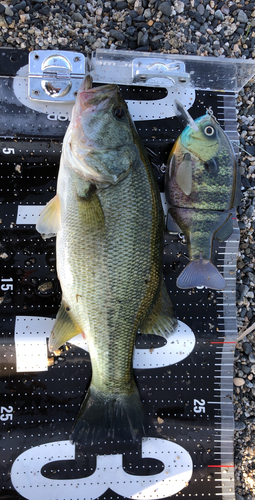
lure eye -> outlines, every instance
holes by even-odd
[[[210,126],[207,126],[204,130],[205,135],[207,135],[209,137],[213,136],[215,131],[213,127],[209,125]]]
[[[120,106],[118,106],[118,107],[114,109],[114,113],[115,117],[118,117],[116,118],[121,119],[125,117],[126,113],[124,108]]]

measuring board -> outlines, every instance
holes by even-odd
[[[135,450],[127,442],[124,447],[107,441],[89,449],[75,447],[68,439],[91,376],[90,358],[83,338],[78,336],[52,356],[47,349],[47,341],[61,301],[61,292],[56,273],[55,239],[43,240],[34,227],[41,209],[55,194],[62,139],[68,124],[73,103],[59,106],[51,103],[41,104],[27,99],[28,79],[27,74],[28,52],[1,49],[1,132],[0,145],[1,189],[0,262],[1,268],[0,317],[1,327],[0,384],[1,396],[0,419],[1,433],[0,450],[0,498],[37,500],[128,499],[192,498],[235,499],[233,445],[234,422],[232,400],[233,356],[237,334],[235,300],[235,275],[239,233],[234,211],[234,232],[225,243],[214,242],[213,260],[228,283],[224,292],[202,289],[181,290],[176,287],[176,278],[187,262],[187,249],[180,233],[165,231],[163,267],[164,277],[178,321],[177,331],[166,342],[157,337],[144,340],[137,335],[133,366],[136,380],[148,418],[149,434]],[[172,93],[161,86],[144,86],[134,81],[133,85],[119,84],[123,97],[127,100],[139,134],[149,152],[162,195],[162,199],[167,219],[168,208],[164,200],[162,167],[166,162],[170,151],[182,128],[176,116],[158,117],[154,107]],[[191,86],[187,93],[182,89],[183,98],[194,120],[210,108],[231,141],[237,142],[235,93],[195,89]],[[95,83],[104,81],[94,77]]]

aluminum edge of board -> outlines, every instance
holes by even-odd
[[[237,221],[233,218],[233,232],[231,238],[226,243],[224,259],[224,277],[231,275],[233,280],[226,280],[227,284],[223,294],[223,310],[225,337],[225,342],[222,349],[221,372],[221,388],[227,390],[221,392],[222,411],[221,424],[221,473],[222,495],[222,500],[229,500],[229,494],[235,492],[233,459],[234,453],[233,445],[234,439],[234,418],[233,403],[227,410],[224,406],[225,400],[233,397],[233,366],[225,366],[224,359],[230,352],[233,360],[236,340],[237,330],[235,295],[236,280],[235,276],[236,266],[236,257],[238,250],[240,233]],[[227,420],[227,427],[232,430],[228,435],[228,439],[226,439],[226,434],[224,428],[226,424],[225,414],[229,413]],[[227,373],[231,376],[230,381],[224,377]],[[228,253],[232,253],[233,257],[231,260]],[[222,466],[230,464],[231,468]],[[229,263],[232,263],[232,267],[229,267]],[[232,457],[231,464],[229,458]]]
[[[223,274],[226,281],[226,287],[222,294],[222,304],[221,306],[222,324],[225,337],[222,346],[220,369],[220,386],[222,390],[220,395],[221,409],[221,417],[219,429],[221,466],[218,472],[221,482],[222,496],[222,500],[229,500],[232,494],[235,499],[234,460],[234,412],[232,400],[233,398],[233,373],[234,353],[237,336],[236,301],[236,262],[239,245],[240,236],[240,232],[236,218],[235,210],[234,209],[232,214],[233,228],[233,232],[230,238],[226,242],[224,250],[223,270]],[[235,153],[238,158],[239,151],[239,139],[236,127],[230,134],[229,131],[229,121],[236,122],[236,96],[234,93],[229,95],[224,95],[223,99],[222,126],[232,142]],[[226,426],[229,431],[226,438]],[[231,117],[229,120],[229,113],[231,113]],[[231,358],[232,362],[228,362]]]

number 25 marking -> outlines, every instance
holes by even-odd
[[[195,413],[205,413],[205,401],[206,400],[202,399],[199,401],[198,399],[194,399],[194,407],[193,409]]]
[[[8,408],[1,406],[0,409],[0,420],[3,421],[12,420],[13,418],[13,413],[12,415],[13,409],[13,407],[12,406],[8,406]]]

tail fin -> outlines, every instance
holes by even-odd
[[[225,288],[226,284],[225,280],[211,261],[200,258],[199,260],[195,260],[190,262],[184,269],[177,279],[177,286],[180,288],[186,289],[200,286],[204,286],[213,289],[217,290],[221,290]]]
[[[108,438],[123,441],[134,441],[141,440],[142,436],[145,436],[145,413],[137,387],[134,385],[134,390],[129,394],[107,394],[98,390],[91,384],[82,405],[70,437],[71,441],[77,444],[91,446],[96,443],[103,442]]]

